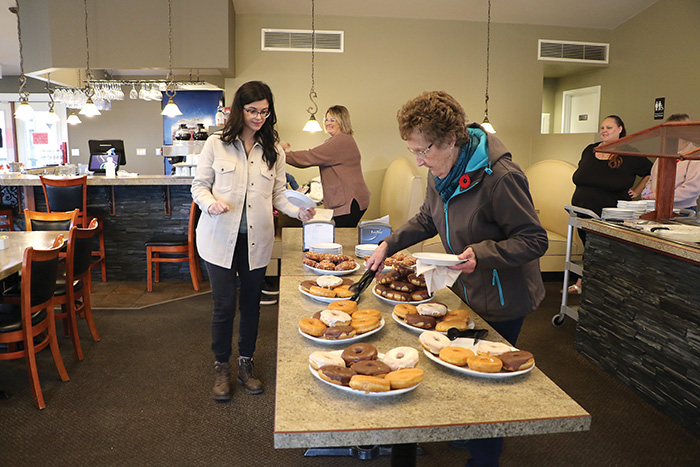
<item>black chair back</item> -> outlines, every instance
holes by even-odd
[[[38,231],[66,231],[70,230],[72,221],[71,220],[51,221],[47,221],[35,219],[31,219],[29,224],[31,224],[27,230]]]
[[[79,276],[86,272],[90,267],[92,261],[93,237],[85,238],[76,238],[78,237],[70,239],[75,242],[75,248],[73,258],[73,272],[74,276]]]
[[[75,209],[82,210],[83,202],[83,189],[81,185],[69,186],[63,187],[46,185],[47,203],[50,211],[71,211]]]
[[[34,307],[46,302],[52,298],[55,292],[56,286],[56,282],[58,275],[58,265],[59,259],[57,255],[55,258],[45,261],[40,261],[32,260],[31,267],[30,304]]]

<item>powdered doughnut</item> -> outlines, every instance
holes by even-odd
[[[329,327],[325,330],[323,334],[323,338],[331,340],[343,339],[353,337],[357,334],[355,330],[352,326],[346,325],[348,326],[339,326]]]
[[[408,314],[405,319],[406,323],[412,326],[417,327],[423,329],[434,329],[437,322],[435,318],[431,316],[425,316],[415,313],[417,314]]]
[[[357,334],[362,334],[373,330],[379,327],[381,323],[380,319],[369,315],[365,315],[357,318],[353,317],[350,325],[355,329]]]
[[[327,275],[323,275],[316,278],[316,282],[318,286],[328,288],[336,287],[343,284],[343,279],[337,276]]]
[[[349,300],[342,300],[329,303],[327,307],[330,310],[338,310],[348,314],[351,314],[357,311],[357,302]]]
[[[411,347],[404,346],[392,349],[385,354],[383,361],[385,363],[394,371],[404,368],[413,368],[417,365],[419,358],[418,351]]]
[[[440,303],[435,302],[426,303],[420,304],[416,307],[419,314],[427,316],[439,317],[444,316],[447,312],[447,307]]]
[[[309,288],[309,292],[313,295],[320,296],[328,298],[334,298],[336,295],[335,291],[332,289],[327,288],[318,286],[319,285],[314,285]]]
[[[424,375],[423,369],[413,368],[405,368],[390,372],[383,378],[390,383],[391,389],[403,389],[412,387],[422,382]]]
[[[418,287],[425,287],[426,285],[425,279],[423,274],[418,275],[414,273],[412,273],[408,275],[407,280],[412,284]]]
[[[451,318],[449,319],[445,318],[436,324],[435,331],[446,332],[451,328],[455,328],[461,331],[467,329],[468,327],[467,321],[462,319],[456,318]]]
[[[321,378],[331,383],[341,385],[348,386],[351,378],[357,374],[351,368],[336,366],[323,366],[318,369],[318,373]]]
[[[440,350],[439,354],[439,358],[444,361],[451,364],[459,366],[463,366],[467,365],[469,358],[474,357],[474,353],[470,350],[465,348],[448,346]]]
[[[318,337],[322,335],[326,329],[326,326],[321,320],[313,318],[304,318],[299,321],[299,329],[306,334],[316,337]]]
[[[387,374],[392,370],[389,366],[384,363],[377,360],[365,360],[354,363],[350,366],[356,373],[361,375],[376,376],[382,376]],[[339,358],[342,360],[342,357]]]
[[[534,365],[534,357],[532,353],[524,350],[520,350],[516,351],[512,351],[501,354],[497,357],[503,362],[503,371],[518,371],[528,369]]]
[[[502,361],[498,357],[483,355],[477,355],[468,358],[467,362],[470,369],[481,372],[490,373],[497,373],[501,371],[502,365]]]
[[[450,345],[451,341],[444,335],[434,331],[426,331],[421,333],[419,337],[419,341],[424,348],[430,352],[435,355],[439,354],[441,349]]]
[[[350,379],[349,386],[354,389],[363,391],[367,393],[372,392],[388,392],[391,388],[390,383],[382,377],[362,375],[355,375]]]
[[[377,349],[373,345],[364,343],[356,343],[343,350],[341,356],[348,365],[363,360],[373,360],[377,359]]]
[[[417,314],[417,310],[415,306],[411,304],[405,304],[396,304],[393,309],[394,314],[400,318],[405,319],[408,314]]]
[[[382,316],[380,311],[375,309],[367,308],[365,309],[361,309],[356,311],[351,315],[353,319],[356,319],[365,316],[371,316],[381,320]]]
[[[481,341],[476,345],[477,354],[484,354],[486,355],[497,356],[503,353],[512,351],[512,349],[509,345],[499,342],[485,341]]]
[[[309,359],[309,363],[314,369],[318,369],[324,366],[334,366],[345,367],[345,363],[341,356],[336,353],[325,351],[315,351],[310,354]]]
[[[330,327],[336,326],[349,325],[352,320],[351,316],[348,314],[338,310],[327,309],[322,311],[320,315],[320,320],[325,324]]]

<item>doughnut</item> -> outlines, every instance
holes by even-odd
[[[399,301],[407,301],[405,302],[411,301],[411,296],[407,293],[396,291],[386,286],[378,284],[375,288],[378,293],[382,296],[389,299]]]
[[[425,316],[415,313],[417,314],[408,314],[405,319],[406,323],[412,326],[424,329],[434,329],[436,323],[436,319],[431,316]]]
[[[422,288],[414,290],[410,295],[411,297],[411,300],[416,301],[422,301],[431,298],[431,294],[428,292],[427,288]]]
[[[356,330],[356,334],[362,334],[373,330],[379,327],[381,323],[380,319],[369,315],[366,315],[355,318],[353,316],[350,326]]]
[[[334,366],[345,367],[345,362],[339,354],[331,352],[325,351],[315,351],[310,354],[309,359],[309,364],[316,370],[324,366]]]
[[[407,280],[412,284],[416,286],[421,288],[426,286],[425,278],[424,278],[423,274],[418,275],[414,273],[412,273],[408,275]]]
[[[505,352],[497,357],[503,362],[503,371],[515,371],[524,370],[534,366],[534,357],[532,353],[527,351],[520,350],[516,351]]]
[[[317,286],[316,282],[311,280],[307,280],[301,282],[300,286],[302,290],[308,293],[310,293],[310,288],[313,287]]]
[[[323,260],[323,261],[318,262],[316,266],[314,267],[317,269],[323,270],[334,271],[336,266],[335,267],[335,263],[332,262],[327,260]]]
[[[459,347],[466,348],[470,350],[475,354],[476,354],[473,343],[474,342],[473,338],[465,338],[461,337],[453,340],[452,341],[451,346],[455,347]]]
[[[365,309],[361,309],[356,311],[351,315],[353,319],[356,319],[365,316],[371,316],[381,320],[382,316],[380,311],[375,309],[367,308]]]
[[[476,347],[477,354],[482,354],[486,355],[497,356],[503,353],[512,351],[512,347],[504,343],[499,342],[485,341],[480,341]]]
[[[404,346],[392,349],[385,354],[383,361],[385,363],[394,371],[404,368],[413,368],[417,365],[419,358],[418,351],[411,347]]]
[[[435,327],[436,331],[443,332],[447,332],[451,328],[456,328],[461,331],[467,329],[468,327],[467,321],[457,318],[452,318],[448,319],[444,319],[437,323]]]
[[[415,272],[412,268],[404,266],[401,262],[397,262],[392,265],[392,269],[396,272],[402,277],[406,277]]]
[[[391,281],[388,285],[391,289],[396,290],[402,292],[412,292],[415,288],[413,285],[408,282],[401,281],[397,280],[393,281]]]
[[[353,260],[348,260],[350,261],[343,261],[336,265],[335,270],[338,271],[344,271],[356,269],[357,265]]]
[[[338,310],[329,309],[321,311],[320,320],[326,325],[330,327],[336,326],[340,326],[349,325],[352,319],[349,314],[343,312]]]
[[[318,337],[322,335],[326,329],[326,325],[318,319],[312,318],[304,318],[299,321],[299,329],[306,334],[316,337]]]
[[[348,325],[345,326],[335,326],[326,328],[323,334],[323,338],[331,340],[345,339],[348,338],[353,337],[357,334],[354,328]]]
[[[440,303],[435,302],[426,303],[420,304],[416,307],[419,314],[426,316],[440,317],[445,315],[447,312],[447,307]]]
[[[391,368],[384,363],[377,360],[365,360],[354,363],[350,366],[356,373],[360,375],[375,376],[382,376],[387,374],[391,372]],[[342,356],[341,359],[342,362]]]
[[[422,382],[424,375],[423,369],[413,368],[405,368],[390,372],[383,378],[390,383],[391,389],[403,389],[412,387]]]
[[[313,260],[312,259],[307,257],[303,257],[302,260],[303,264],[307,265],[308,266],[313,267],[315,268],[317,266],[318,262]]]
[[[461,309],[457,309],[455,310],[448,310],[444,318],[444,319],[448,319],[450,317],[457,317],[466,321],[470,320],[469,319],[469,311],[467,310]]]
[[[305,251],[305,257],[317,262],[322,261],[323,258],[321,254],[316,252],[311,251],[307,251],[306,253]]]
[[[329,304],[327,308],[330,310],[338,310],[348,314],[351,314],[357,311],[357,302],[349,300],[342,300],[340,301],[336,301]]]
[[[451,341],[444,335],[434,331],[426,331],[421,333],[419,337],[419,341],[425,349],[433,354],[439,354],[441,349],[450,346]]]
[[[387,257],[384,261],[385,267],[393,267],[396,261],[396,259],[392,257]]]
[[[350,285],[340,285],[342,286],[335,287],[333,290],[336,294],[337,297],[342,298],[349,298],[353,296],[354,294],[355,293],[349,290]]]
[[[351,378],[357,374],[350,368],[337,366],[323,366],[318,369],[318,373],[321,378],[331,383],[345,386],[349,385]]]
[[[343,279],[337,276],[327,275],[323,275],[316,278],[316,282],[319,287],[330,288],[339,286],[343,284]]]
[[[404,319],[409,314],[417,314],[417,310],[415,306],[411,304],[405,304],[396,304],[393,309],[394,314],[400,318]]]
[[[386,273],[381,273],[376,276],[376,280],[377,284],[386,285],[393,281],[401,279],[401,275],[395,271],[391,271]]]
[[[477,355],[468,358],[467,363],[470,369],[480,372],[491,373],[497,373],[501,371],[502,365],[502,361],[497,357],[485,355]]]
[[[468,364],[468,359],[474,357],[474,353],[470,350],[465,348],[448,346],[443,348],[439,352],[439,358],[444,361],[451,364],[459,366],[464,366]]]
[[[344,349],[341,355],[347,365],[364,360],[377,360],[377,349],[373,345],[364,343],[356,343]]]
[[[334,290],[328,288],[322,287],[315,285],[314,285],[310,287],[309,292],[313,295],[320,296],[328,298],[335,298],[336,294]]]
[[[315,312],[312,316],[312,318],[319,319],[320,321],[320,317],[321,311],[319,311]]]
[[[353,389],[363,391],[367,393],[372,392],[388,392],[391,388],[390,383],[382,377],[362,375],[355,375],[350,379],[349,386]]]

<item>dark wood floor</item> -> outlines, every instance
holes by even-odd
[[[138,309],[160,304],[196,295],[210,293],[210,286],[208,281],[200,284],[200,291],[195,293],[191,281],[165,281],[154,284],[152,292],[147,292],[147,282],[111,281],[104,283],[97,280],[93,281],[92,305],[93,309],[117,309],[121,308]]]

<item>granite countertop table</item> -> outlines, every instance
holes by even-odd
[[[87,185],[100,186],[133,185],[191,185],[193,177],[178,177],[167,175],[138,175],[134,176],[109,178],[104,176],[88,176],[87,181]],[[0,186],[42,186],[39,175],[5,175],[0,178]]]
[[[420,359],[418,367],[425,371],[424,381],[415,390],[394,396],[377,397],[346,393],[315,378],[309,371],[308,355],[315,350],[338,350],[348,346],[341,342],[328,345],[317,344],[301,335],[298,330],[298,320],[325,308],[324,304],[302,295],[297,288],[301,281],[315,278],[314,274],[301,268],[301,229],[283,229],[283,264],[280,285],[276,397],[274,439],[274,448],[292,448],[411,443],[564,432],[584,431],[590,429],[590,415],[537,368],[527,374],[500,380],[477,378],[455,372],[430,361],[423,353],[418,340],[419,333],[401,327],[391,316],[393,306],[374,296],[370,287],[361,298],[359,308],[375,308],[381,311],[386,323],[383,329],[363,341],[372,344],[382,353],[399,346],[410,346],[419,350]],[[336,242],[343,244],[345,253],[352,255],[357,236],[355,229],[336,229]],[[451,309],[466,308],[465,304],[447,288],[436,293],[436,300],[446,304]],[[476,327],[489,329],[489,340],[504,341],[478,315],[472,314]]]

